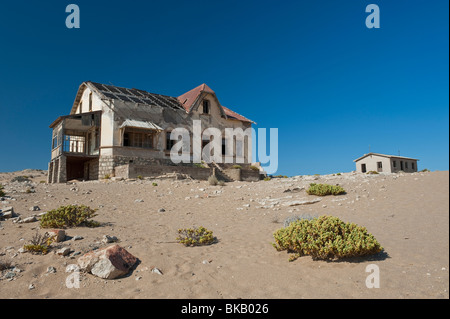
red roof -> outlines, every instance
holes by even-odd
[[[215,95],[215,93],[209,86],[205,84],[201,84],[201,85],[181,95],[177,99],[185,109],[188,112],[196,100],[199,95],[203,92],[211,93]],[[229,118],[245,122],[254,122],[237,113],[223,106],[221,106],[226,114]]]

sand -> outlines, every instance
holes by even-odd
[[[84,204],[98,209],[95,219],[104,224],[98,228],[77,227],[66,230],[68,236],[82,235],[82,240],[75,241],[69,240],[58,245],[83,254],[95,247],[107,247],[100,241],[105,234],[119,237],[119,244],[139,259],[139,263],[124,277],[112,280],[104,280],[87,273],[80,273],[80,288],[67,288],[65,266],[76,263],[78,256],[61,257],[51,252],[45,256],[17,252],[37,232],[44,234],[38,222],[18,224],[10,220],[0,221],[0,262],[11,262],[17,268],[13,279],[5,278],[6,270],[0,276],[0,298],[166,298],[243,299],[365,298],[449,298],[449,171],[371,176],[346,172],[340,176],[300,176],[288,178],[275,178],[269,181],[228,183],[224,186],[211,186],[205,181],[179,180],[93,181],[58,184],[39,183],[46,180],[46,171],[27,170],[26,172],[0,173],[0,181],[11,198],[7,198],[0,204],[0,208],[10,206],[23,218],[70,204]],[[285,218],[306,213],[316,215],[332,215],[365,227],[383,246],[384,252],[372,257],[330,262],[313,260],[308,256],[289,262],[289,253],[276,251],[272,245],[274,232],[282,227]],[[307,187],[311,182],[337,184],[346,188],[346,195],[323,197],[319,202],[307,205],[284,206],[289,201],[319,198],[306,194],[304,189],[294,192],[284,192],[288,189]],[[186,247],[176,242],[177,229],[199,226],[212,230],[218,241],[213,245],[198,247]],[[380,288],[366,287],[366,267],[373,264],[379,267]],[[18,175],[32,175],[31,183],[10,183],[11,178]],[[40,206],[40,211],[29,211],[30,206]],[[161,269],[162,275],[151,272],[154,267]],[[55,267],[56,273],[47,273],[47,267]]]

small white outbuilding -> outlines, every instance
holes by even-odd
[[[363,173],[372,171],[390,173],[394,173],[399,171],[408,172],[417,172],[418,170],[417,163],[418,159],[411,158],[407,157],[374,153],[368,153],[354,160],[356,164],[356,172]]]

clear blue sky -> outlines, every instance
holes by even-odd
[[[447,0],[422,1],[371,0],[238,1],[234,0],[220,1],[116,1],[55,0],[51,1],[2,1],[0,8],[0,81],[1,139],[0,172],[34,168],[46,169],[50,159],[51,131],[48,126],[56,117],[69,113],[79,85],[88,80],[141,89],[156,93],[177,96],[203,83],[207,83],[216,93],[221,103],[257,122],[256,128],[279,128],[279,174],[288,175],[346,172],[354,170],[353,160],[369,151],[390,154],[399,154],[420,159],[419,169],[448,170],[449,151],[449,4]],[[81,12],[81,29],[66,29],[66,6],[71,3],[79,5]],[[372,2],[380,7],[381,29],[367,29],[365,7]]]

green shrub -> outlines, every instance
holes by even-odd
[[[264,181],[270,181],[271,179],[272,178],[268,176],[264,178]]]
[[[307,255],[312,256],[313,259],[322,259],[327,260],[370,255],[381,252],[383,249],[373,235],[369,234],[365,228],[352,223],[345,223],[336,217],[330,216],[322,216],[311,220],[307,219],[303,219],[290,223],[289,226],[278,230],[274,233],[275,243],[272,245],[279,251],[285,250],[289,253],[296,253],[288,259],[292,261],[302,256]]]
[[[142,180],[143,178],[140,174],[139,176],[138,174],[137,179]]]
[[[176,239],[178,242],[183,244],[186,246],[194,246],[207,245],[211,244],[215,242],[215,238],[213,236],[213,232],[201,226],[199,228],[187,229],[178,229],[178,233],[179,235]]]
[[[320,184],[311,183],[309,189],[305,191],[310,195],[326,196],[327,195],[337,195],[344,194],[345,190],[340,186],[336,185]]]
[[[367,174],[372,174],[370,175],[375,174],[380,174],[376,171],[368,171]]]
[[[212,175],[211,175],[208,179],[209,184],[214,186],[218,184],[219,182],[216,176]]]
[[[235,169],[242,169],[242,166],[238,165],[233,165],[232,168]]]
[[[426,168],[420,171],[421,172],[430,172],[430,170]]]
[[[154,183],[153,181],[152,186],[158,186],[158,185],[155,181]]]
[[[199,163],[193,163],[193,166],[199,168],[206,168],[203,164]]]
[[[3,185],[0,184],[0,197],[2,197],[6,195],[6,192],[5,194]]]
[[[105,176],[104,174],[104,179],[110,179],[111,178],[110,174],[106,174]]]
[[[67,206],[62,206],[57,209],[48,212],[42,216],[40,223],[41,227],[46,228],[60,228],[82,226],[93,227],[97,227],[101,225],[95,221],[87,220],[95,216],[96,209],[91,209],[90,207],[82,205],[69,205]]]
[[[341,173],[338,173],[335,175],[340,176],[341,176]]]
[[[50,237],[47,233],[43,235],[40,235],[37,230],[36,233],[30,241],[31,242],[23,247],[26,251],[33,253],[31,254],[43,254],[43,255],[47,254],[50,248],[51,243],[55,240],[54,239]]]
[[[257,171],[261,170],[256,166],[252,165],[249,167],[251,170]]]

